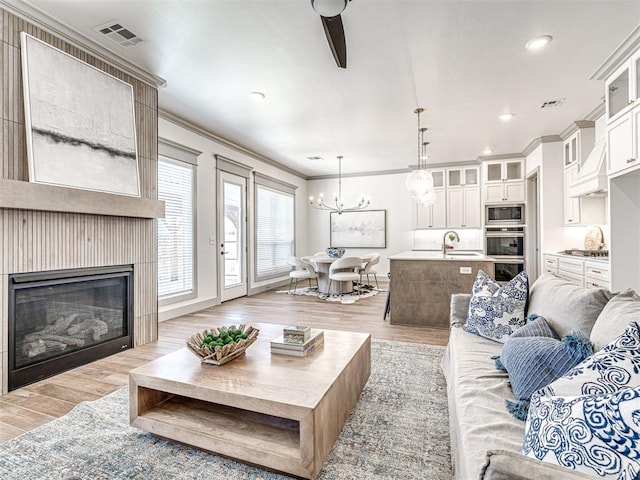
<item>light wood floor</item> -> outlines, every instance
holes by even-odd
[[[97,399],[128,384],[128,371],[161,356],[183,347],[185,339],[195,332],[211,326],[258,322],[289,325],[302,324],[317,328],[357,331],[371,333],[373,338],[440,345],[445,345],[448,338],[448,330],[390,325],[382,319],[386,298],[385,292],[349,305],[322,301],[314,297],[279,295],[275,290],[231,301],[188,315],[159,323],[159,341],[114,355],[0,396],[0,443],[8,440],[66,414],[79,402]]]

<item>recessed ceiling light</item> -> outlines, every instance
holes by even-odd
[[[514,114],[512,113],[506,113],[499,115],[499,119],[504,122],[511,120],[514,116]]]
[[[542,48],[549,44],[552,41],[553,37],[549,35],[542,35],[531,39],[525,45],[527,49],[532,50],[537,50]]]
[[[483,154],[486,155],[488,155],[492,153],[492,150],[489,148],[487,148],[483,150]]]
[[[264,101],[266,97],[264,93],[256,91],[253,91],[248,94],[250,99],[256,102],[260,102]]]

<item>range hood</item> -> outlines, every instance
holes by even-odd
[[[606,194],[607,190],[606,159],[605,139],[602,139],[595,144],[593,149],[581,167],[573,182],[569,187],[569,196],[573,198],[599,194]]]

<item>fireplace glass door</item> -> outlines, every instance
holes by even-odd
[[[131,307],[130,303],[131,269],[126,267],[124,272],[83,270],[12,275],[10,279],[9,329],[10,351],[9,366],[10,389],[35,381],[127,348],[131,345],[130,336]]]

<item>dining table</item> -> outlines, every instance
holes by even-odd
[[[311,263],[315,266],[319,292],[323,294],[334,294],[339,295],[353,292],[353,281],[330,281],[329,276],[330,265],[339,258],[327,256],[317,255],[316,256],[304,257],[305,260]]]

